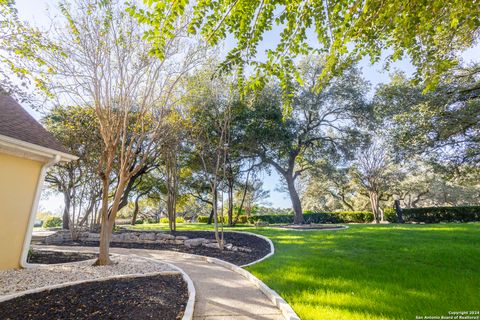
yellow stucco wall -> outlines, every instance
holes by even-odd
[[[21,254],[25,235],[32,230],[27,230],[29,218],[32,207],[41,170],[43,163],[39,161],[35,161],[6,154],[0,151],[0,270],[5,269],[18,268],[20,265]]]

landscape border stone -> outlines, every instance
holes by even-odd
[[[250,263],[240,266],[242,268],[250,266],[258,263],[274,255],[275,251],[275,248],[273,243],[268,237],[261,235],[249,232],[243,231],[227,231],[229,232],[238,233],[242,233],[258,237],[268,242],[270,246],[270,253],[259,259]]]
[[[228,262],[215,258],[200,255],[178,252],[174,252],[179,255],[187,257],[190,256],[195,256],[201,258],[207,262],[219,265],[237,273],[241,275],[252,283],[261,290],[263,294],[279,308],[286,320],[300,320],[299,316],[295,312],[291,306],[276,292],[270,288],[263,282],[248,271],[242,268],[256,264],[272,256],[275,252],[275,248],[272,241],[266,236],[244,231],[228,231],[228,232],[248,234],[262,239],[268,242],[270,246],[270,253],[263,257],[255,261],[245,265],[237,266]],[[183,320],[190,320],[193,318],[186,318],[187,314],[187,307]],[[191,306],[191,317],[193,317],[194,306]],[[146,258],[145,259],[154,260],[156,259]]]
[[[60,288],[86,283],[91,283],[105,281],[114,279],[135,278],[162,275],[176,275],[181,274],[183,279],[187,284],[188,292],[188,298],[184,313],[182,320],[193,320],[193,315],[195,302],[196,292],[193,282],[186,272],[177,266],[167,262],[159,261],[155,259],[144,257],[134,254],[129,254],[129,256],[133,256],[159,264],[164,264],[177,271],[165,271],[140,274],[142,273],[134,274],[129,274],[109,276],[95,279],[89,279],[67,282],[59,284],[41,287],[23,291],[11,294],[0,296],[0,303],[6,301],[19,297],[34,293]],[[76,252],[72,250],[63,250],[52,248],[45,251],[70,252]],[[28,264],[28,268],[34,268],[42,264]],[[71,264],[72,263],[66,263],[57,264],[55,265]],[[113,256],[117,256],[122,254],[110,254]]]

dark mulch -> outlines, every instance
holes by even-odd
[[[28,261],[29,263],[46,264],[53,264],[74,262],[97,258],[97,254],[84,253],[76,252],[61,252],[41,250],[33,250],[29,252]]]
[[[225,232],[225,239],[226,243],[231,243],[235,246],[248,247],[252,252],[246,252],[223,250],[212,248],[202,247],[188,248],[183,245],[152,243],[136,243],[112,242],[110,247],[145,249],[166,250],[189,253],[217,258],[231,263],[237,265],[244,265],[255,261],[265,256],[270,253],[270,246],[268,242],[258,237],[249,234],[239,233]],[[174,233],[168,232],[177,236],[185,236],[191,239],[196,238],[214,239],[214,232],[208,231],[178,231]],[[92,242],[70,242],[61,244],[71,246],[98,246],[98,242]],[[150,231],[141,231],[145,233]]]
[[[47,320],[54,319],[133,319],[152,319],[173,320],[182,318],[188,298],[188,290],[186,284],[180,275],[158,275],[158,276],[118,279],[87,283],[30,294],[0,303],[0,319],[16,319],[20,320],[37,319]]]

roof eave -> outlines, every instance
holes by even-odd
[[[50,159],[56,156],[60,156],[60,161],[65,162],[73,161],[78,159],[78,157],[67,153],[34,144],[0,134],[0,150],[8,151],[11,153],[25,155],[30,155],[34,157],[46,159]]]

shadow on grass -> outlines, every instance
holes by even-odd
[[[416,315],[445,315],[452,310],[466,310],[478,308],[478,288],[480,288],[480,224],[450,225],[382,225],[352,226],[349,230],[335,231],[324,231],[292,234],[287,231],[263,230],[258,232],[272,238],[276,248],[276,255],[262,263],[248,268],[289,301],[303,319],[354,319],[414,319]]]

